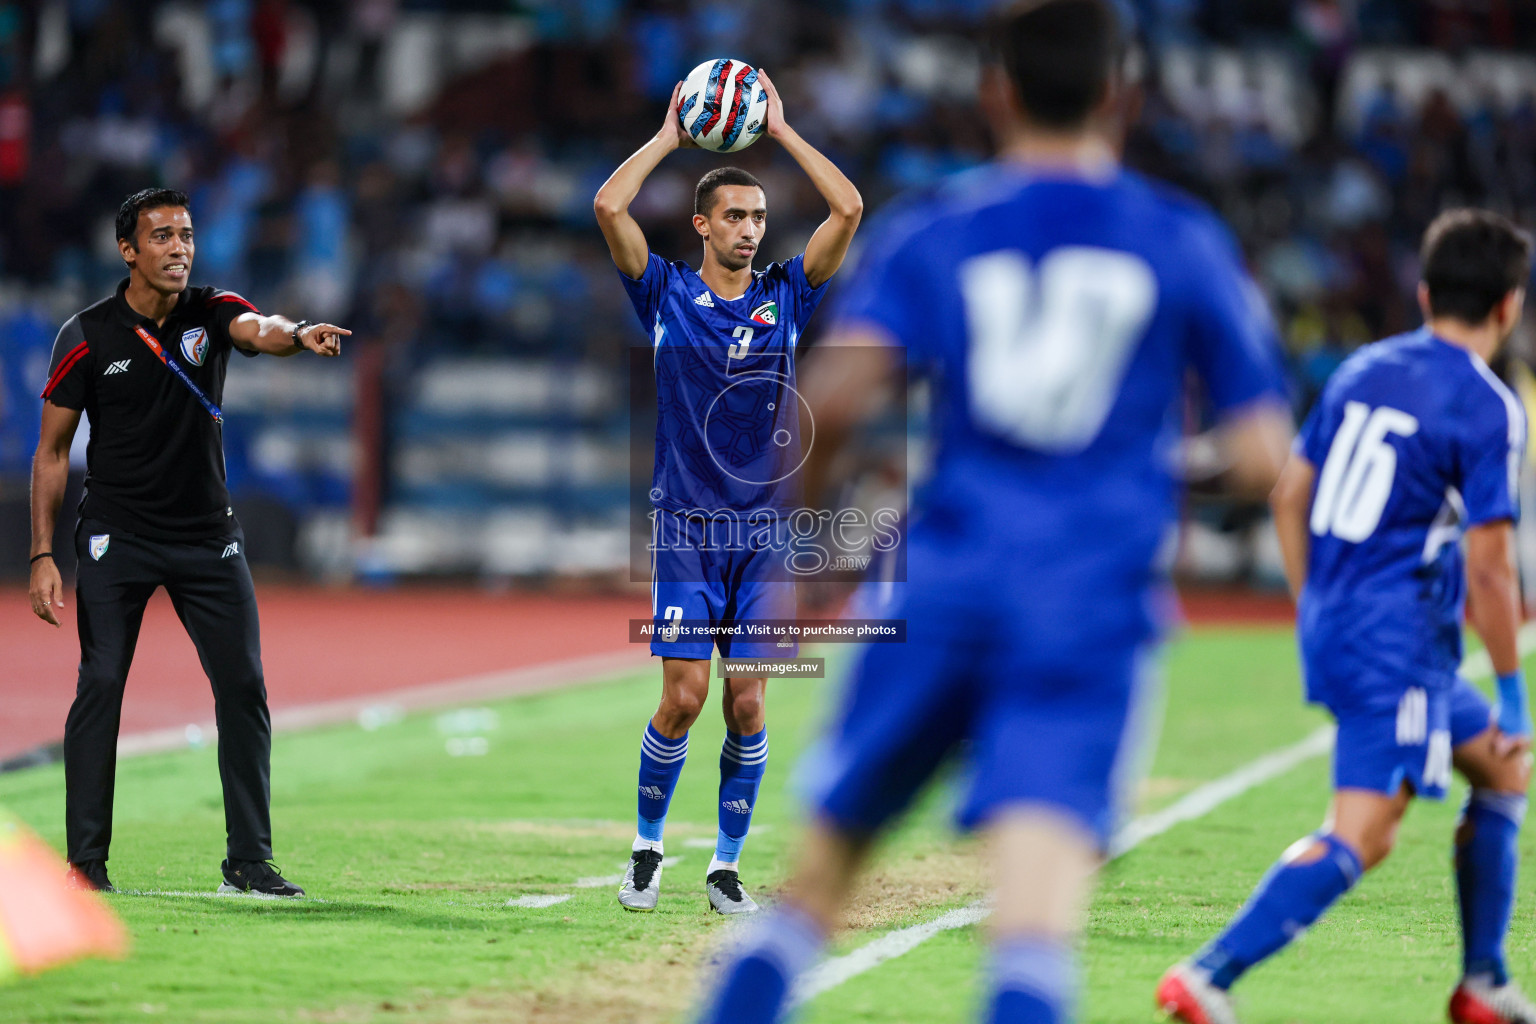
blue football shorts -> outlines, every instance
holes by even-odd
[[[1388,701],[1374,708],[1353,707],[1332,709],[1338,725],[1333,771],[1335,789],[1362,789],[1394,796],[1406,780],[1418,797],[1436,800],[1444,799],[1452,770],[1451,750],[1484,732],[1491,724],[1492,706],[1482,692],[1459,675],[1451,687],[1441,688],[1408,687],[1401,694],[1394,708]]]
[[[724,658],[796,658],[799,646],[792,640],[752,639],[747,627],[777,620],[794,620],[796,613],[796,585],[785,561],[789,552],[787,525],[781,520],[766,534],[743,520],[734,524],[657,509],[652,542],[652,655],[702,660],[712,658],[716,648]],[[738,630],[710,637],[705,631],[722,627]]]
[[[840,829],[857,835],[875,832],[904,810],[949,757],[957,758],[965,776],[957,823],[966,830],[984,825],[1001,807],[1044,804],[1078,821],[1105,847],[1119,822],[1121,804],[1134,777],[1146,710],[1158,688],[1149,647],[1143,640],[1059,649],[1050,623],[1020,621],[994,600],[997,591],[907,586],[887,616],[907,620],[906,644],[871,644],[861,651],[827,735],[809,752],[797,771],[797,783],[817,811]]]

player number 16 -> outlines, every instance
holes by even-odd
[[[1384,406],[1373,409],[1363,402],[1346,402],[1343,419],[1330,447],[1317,486],[1310,516],[1310,531],[1317,536],[1331,535],[1356,544],[1371,536],[1379,524],[1391,492],[1397,463],[1397,451],[1387,440],[1388,436],[1410,437],[1419,431],[1419,420],[1404,411]]]

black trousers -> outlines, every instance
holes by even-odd
[[[68,858],[76,863],[109,857],[117,746],[124,690],[146,604],[157,587],[164,586],[195,647],[213,689],[218,730],[218,762],[223,790],[229,858],[262,861],[272,857],[269,780],[271,729],[260,657],[258,613],[241,531],[222,538],[190,542],[166,542],[126,533],[95,520],[81,519],[74,536],[78,562],[76,605],[81,654],[76,696],[67,719],[64,740]]]

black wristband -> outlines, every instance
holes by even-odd
[[[314,325],[308,320],[301,320],[295,324],[294,328],[291,334],[295,346],[302,349],[304,347],[300,338],[300,334]]]
[[[49,551],[32,556],[29,560],[29,565],[34,563],[40,559],[47,557],[48,558],[53,558],[53,552]]]

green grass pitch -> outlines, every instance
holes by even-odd
[[[217,886],[224,830],[214,752],[207,748],[120,763],[112,879],[126,893],[110,900],[134,933],[134,953],[124,962],[88,961],[0,989],[0,1022],[584,1022],[685,1020],[705,961],[736,925],[707,912],[702,879],[710,853],[721,719],[714,707],[700,720],[670,818],[661,906],[654,915],[625,914],[613,899],[630,841],[639,733],[658,696],[656,671],[494,705],[495,717],[418,715],[368,731],[354,726],[277,737],[273,797],[278,862],[313,898],[283,903],[206,895]],[[1151,988],[1162,969],[1197,946],[1229,917],[1280,850],[1319,823],[1326,799],[1327,764],[1319,758],[1137,848],[1105,870],[1086,938],[1083,1020],[1100,1024],[1152,1021]],[[1255,972],[1237,991],[1247,1024],[1439,1022],[1459,957],[1448,842],[1461,792],[1411,810],[1397,853],[1291,950]],[[1324,719],[1301,705],[1289,632],[1257,627],[1191,630],[1166,651],[1164,729],[1138,807],[1150,811],[1266,752],[1301,739]],[[953,794],[939,785],[888,842],[834,952],[974,900],[983,889],[975,848],[946,829]],[[945,931],[918,948],[815,999],[801,1018],[814,1024],[959,1022],[974,1019],[980,931]],[[790,767],[813,734],[832,688],[815,682],[782,681],[769,687],[772,761],[743,861],[744,881],[769,901],[788,868],[797,822]],[[55,766],[0,776],[0,801],[62,846],[63,771]],[[1531,982],[1535,901],[1527,874],[1509,947],[1513,971]],[[569,897],[548,907],[508,907],[508,900],[537,895]]]

